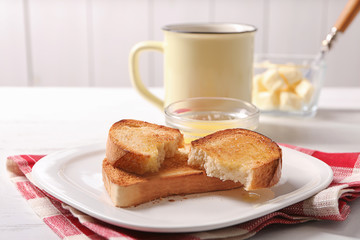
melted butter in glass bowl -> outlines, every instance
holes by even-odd
[[[217,131],[232,128],[243,128],[253,130],[257,129],[259,120],[259,110],[252,104],[238,99],[215,97],[200,97],[198,98],[191,98],[179,101],[171,104],[165,108],[165,115],[166,125],[178,129],[183,133],[186,143],[189,143],[194,140],[205,136]]]

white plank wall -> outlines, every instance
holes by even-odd
[[[92,39],[92,48],[90,49],[93,60],[89,66],[92,70],[93,78],[91,85],[108,87],[115,86],[130,86],[130,81],[128,75],[128,57],[131,47],[138,42],[149,39],[151,28],[149,20],[149,11],[151,1],[145,0],[92,0],[90,10],[92,29],[90,29],[90,39]],[[151,86],[150,79],[145,77],[149,75],[149,66],[147,58],[145,57],[140,60],[141,69],[141,73],[144,78],[144,83]]]
[[[356,18],[348,28],[345,33],[338,38],[331,52],[329,52],[327,64],[327,79],[328,83],[334,86],[341,86],[343,85],[360,87],[360,18],[359,13]],[[334,0],[330,0],[327,8],[328,14],[326,20],[326,29],[330,28],[332,23],[335,21],[337,12],[344,6],[344,1]]]
[[[128,57],[130,49],[135,43],[145,40],[163,40],[161,27],[167,24],[185,22],[239,22],[255,25],[258,29],[255,41],[255,53],[316,54],[319,49],[320,43],[339,15],[347,0],[202,0],[195,1],[186,0],[0,0],[0,86],[99,86],[103,87],[122,86],[131,86],[128,70]],[[360,16],[358,16],[345,34],[339,37],[327,60],[326,86],[360,86]],[[141,73],[146,86],[162,86],[162,54],[150,52],[141,56]]]
[[[88,61],[89,57],[88,50],[88,25],[87,17],[86,0],[58,0],[54,1],[38,0],[32,0],[28,2],[28,8],[29,16],[27,20],[29,22],[30,42],[32,62],[31,74],[33,78],[34,85],[39,86],[80,86],[89,84],[89,68]]]
[[[319,49],[321,41],[328,29],[322,34],[321,32],[323,28],[322,24],[322,20],[325,15],[323,9],[325,1],[319,0],[307,0],[303,1],[295,0],[273,0],[269,6],[268,11],[268,25],[267,23],[268,33],[267,42],[268,44],[267,51],[271,53],[277,53],[284,54],[288,53],[293,54],[315,54]]]
[[[8,85],[9,86],[25,86],[29,84],[27,55],[26,36],[24,25],[25,21],[24,16],[24,6],[22,0],[16,0],[8,1],[0,0],[0,86]]]

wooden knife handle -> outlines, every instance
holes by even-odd
[[[334,26],[335,27],[337,28],[337,31],[341,32],[345,32],[345,31],[357,14],[360,10],[360,0],[349,0],[345,6],[343,10],[337,20]]]

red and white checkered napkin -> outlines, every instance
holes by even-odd
[[[276,223],[279,224],[293,224],[300,223],[312,220],[329,220],[340,221],[345,220],[350,212],[350,206],[346,203],[360,197],[360,153],[328,153],[306,149],[288,146],[317,158],[323,161],[331,167],[334,173],[334,177],[333,181],[328,188],[306,200],[254,220],[234,226],[212,231],[184,234],[171,234],[149,233],[130,230],[110,225],[93,218],[63,203],[44,192],[40,190],[31,183],[31,173],[33,165],[44,156],[32,155],[20,155],[8,157],[7,167],[11,177],[17,188],[28,202],[33,209],[42,219],[60,238],[65,239],[69,237],[76,237],[76,239],[160,239],[207,239],[235,237],[240,238],[247,238],[252,236],[268,225]]]

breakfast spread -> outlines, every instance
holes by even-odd
[[[253,87],[252,102],[258,107],[263,110],[271,110],[292,111],[301,110],[305,105],[310,103],[314,92],[314,86],[308,79],[304,78],[299,66],[290,64],[284,65],[269,64],[266,71],[264,73],[255,75],[253,79]]]
[[[102,168],[103,181],[106,189],[114,205],[118,207],[131,207],[160,198],[175,195],[181,195],[226,190],[243,187],[247,190],[271,187],[279,181],[281,173],[281,150],[276,143],[264,136],[250,130],[240,129],[231,129],[219,131],[192,142],[190,146],[184,144],[183,135],[176,129],[136,120],[122,120],[112,125],[110,129],[106,150],[106,157],[103,161]]]

